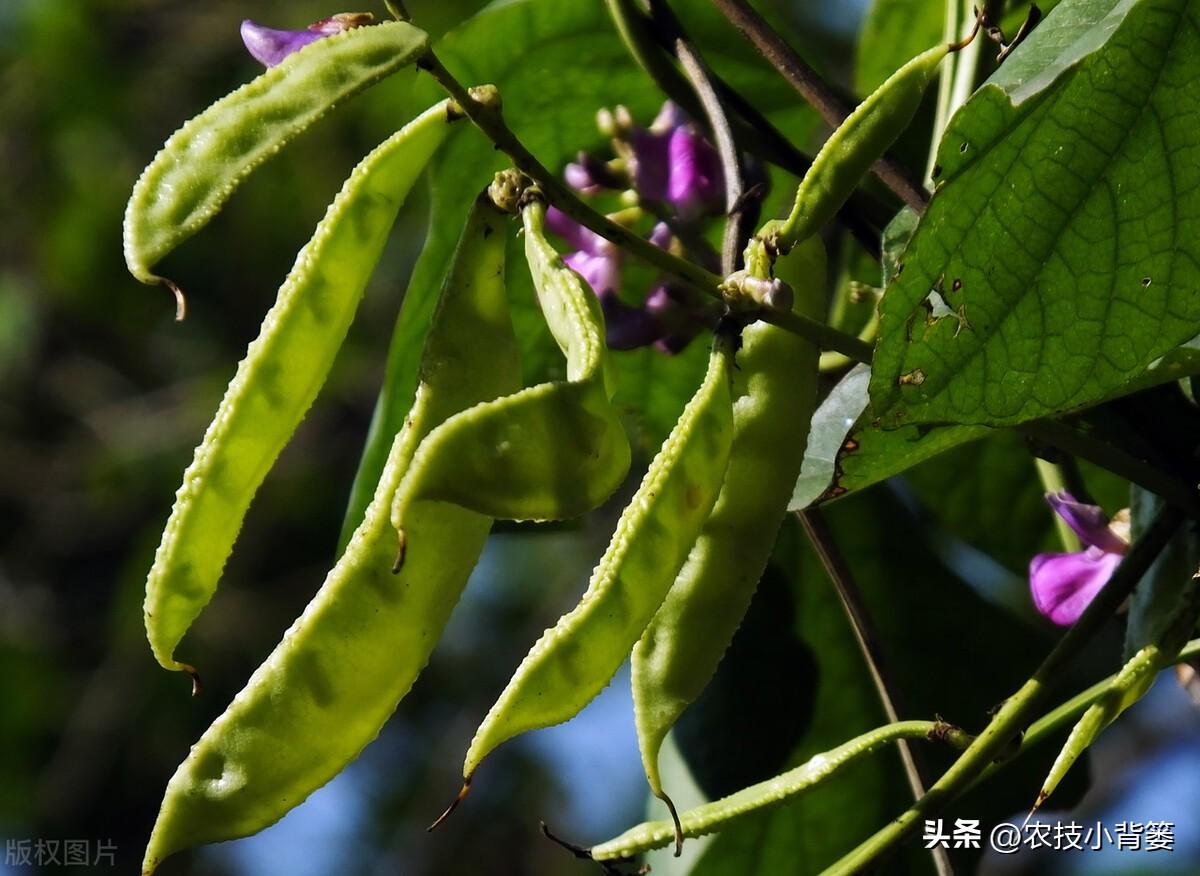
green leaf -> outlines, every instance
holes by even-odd
[[[867,95],[877,88],[897,69],[911,58],[934,45],[941,39],[945,14],[945,3],[928,0],[874,0],[867,13],[860,32],[857,51],[854,80],[857,93]]]
[[[1121,392],[1155,360],[1198,333],[1200,322],[1200,37],[1187,0],[1066,0],[1045,21],[953,119],[939,149],[939,187],[905,256],[903,272],[881,301],[881,331],[871,386],[872,409],[885,428],[917,423],[1008,425],[1079,408]],[[952,313],[941,318],[929,310],[930,293]]]
[[[816,411],[812,421],[803,466],[788,509],[797,510],[875,484],[952,448],[992,433],[987,427],[965,426],[930,428],[913,427],[884,431],[863,420],[868,401],[869,367],[860,364],[846,374]]]

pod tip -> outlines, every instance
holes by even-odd
[[[464,779],[463,785],[458,793],[448,806],[427,829],[427,832],[431,832],[443,823],[456,809],[466,797],[470,789],[471,781],[472,777],[468,775]]]

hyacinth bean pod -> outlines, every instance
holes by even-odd
[[[428,47],[427,34],[405,23],[389,22],[374,26],[354,28],[313,42],[192,118],[173,134],[137,180],[125,212],[123,231],[124,254],[130,273],[147,284],[168,282],[153,273],[154,265],[211,219],[251,172],[341,102],[409,64]],[[182,296],[177,317],[182,318]]]
[[[394,576],[391,570],[396,545],[389,517],[393,496],[419,444],[439,423],[470,406],[511,393],[520,387],[520,371],[504,286],[505,219],[484,203],[470,214],[423,351],[420,382],[410,414],[396,439],[367,515],[314,599],[223,714],[208,728],[171,779],[146,853],[143,874],[152,874],[163,858],[186,847],[253,834],[271,824],[328,781],[375,737],[426,663],[443,626],[482,549],[492,520],[484,516],[446,503],[418,502],[403,523],[414,537],[404,570]]]
[[[765,568],[803,460],[809,424],[815,407],[819,349],[810,341],[765,322],[756,322],[744,329],[733,382],[734,438],[720,495],[676,581],[632,652],[632,681],[636,727],[646,776],[654,795],[666,799],[658,767],[659,752],[668,731],[709,682],[743,618]],[[777,264],[795,294],[794,311],[818,320],[824,315],[825,253],[819,237],[805,241]],[[753,240],[746,265],[766,265],[761,242]]]
[[[545,237],[545,205],[535,196],[521,211],[525,235],[525,251],[544,318],[566,358],[567,380],[542,383],[488,404],[481,404],[446,421],[423,442],[397,494],[391,513],[404,551],[412,541],[403,524],[407,507],[417,501],[431,499],[454,503],[495,518],[521,520],[562,519],[577,516],[597,507],[617,489],[629,470],[630,451],[625,431],[610,397],[615,387],[609,377],[603,318],[595,297],[576,273],[569,269]]]
[[[703,381],[660,450],[618,522],[609,546],[595,569],[581,602],[547,631],[532,648],[477,731],[464,761],[464,792],[480,762],[501,743],[525,731],[559,723],[573,717],[607,685],[654,614],[686,558],[719,492],[732,440],[731,339],[719,335]]]
[[[252,498],[321,388],[343,341],[367,283],[379,259],[399,209],[425,165],[460,114],[450,101],[433,106],[384,142],[358,164],[299,255],[257,337],[249,347],[183,479],[147,581],[144,617],[149,640],[158,663],[169,669],[195,671],[173,658],[180,640],[212,596]]]
[[[919,108],[922,98],[942,59],[956,47],[942,44],[917,55],[897,70],[853,111],[825,142],[799,185],[793,207],[788,217],[774,231],[773,247],[783,252],[814,235],[833,218],[865,176],[874,162],[892,145],[908,125]]]
[[[1148,693],[1160,671],[1176,662],[1188,639],[1194,633],[1200,614],[1200,572],[1197,572],[1175,606],[1172,619],[1156,641],[1148,644],[1138,650],[1112,679],[1102,697],[1091,705],[1075,725],[1051,767],[1032,809],[1037,810],[1053,792],[1074,763],[1103,731],[1124,712]]]

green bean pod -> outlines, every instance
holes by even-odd
[[[222,715],[206,731],[170,781],[146,854],[142,873],[151,875],[163,858],[185,847],[248,835],[270,825],[330,779],[373,740],[426,663],[443,626],[484,545],[492,521],[486,516],[441,502],[420,502],[411,507],[403,525],[413,536],[405,567],[397,576],[391,572],[395,543],[389,515],[393,497],[419,443],[440,423],[465,408],[514,392],[520,385],[520,370],[504,287],[505,220],[487,205],[478,205],[471,214],[445,284],[423,354],[420,382],[411,412],[395,441],[367,515],[314,599]]]
[[[733,431],[730,340],[718,337],[705,378],[651,464],[641,484],[621,516],[607,550],[596,567],[582,600],[534,645],[479,728],[464,760],[464,793],[478,764],[497,746],[522,732],[559,723],[573,717],[607,685],[657,609],[684,561],[716,499],[727,462]]]
[[[799,185],[792,211],[775,232],[774,245],[781,253],[814,235],[831,220],[870,169],[906,128],[919,108],[923,96],[941,61],[954,47],[942,44],[917,55],[897,70],[853,111],[825,142]]]
[[[410,540],[401,523],[408,505],[424,498],[454,503],[495,518],[525,520],[561,519],[577,516],[599,505],[617,489],[629,469],[630,451],[625,431],[611,400],[613,386],[608,376],[603,318],[595,298],[577,274],[569,269],[544,235],[545,206],[535,198],[522,209],[526,254],[542,311],[567,360],[567,380],[543,383],[490,403],[478,405],[446,421],[423,442],[396,496],[392,514],[403,545]]]
[[[407,193],[459,114],[452,102],[444,101],[426,111],[374,150],[355,168],[304,248],[264,320],[258,337],[251,343],[183,479],[147,581],[144,617],[149,640],[158,663],[171,670],[195,671],[174,659],[175,648],[213,594],[253,496],[324,383]]]
[[[1173,664],[1195,630],[1200,613],[1200,572],[1196,574],[1176,603],[1173,617],[1156,641],[1147,644],[1138,650],[1112,679],[1101,698],[1091,705],[1076,723],[1051,767],[1033,806],[1035,812],[1053,792],[1071,767],[1102,732],[1149,691],[1160,671]]]
[[[130,272],[143,283],[167,282],[152,272],[153,265],[211,220],[246,176],[338,104],[415,60],[428,46],[427,34],[406,23],[388,22],[377,26],[359,27],[315,41],[220,100],[183,125],[167,141],[136,182],[124,218],[124,254]]]
[[[597,861],[614,861],[628,859],[647,851],[667,847],[676,837],[679,829],[686,838],[698,837],[718,831],[743,817],[783,803],[819,786],[846,766],[870,755],[899,739],[920,739],[941,738],[959,750],[964,750],[972,738],[949,725],[925,721],[907,721],[887,725],[868,732],[826,752],[815,755],[805,762],[784,773],[721,798],[685,811],[679,815],[677,824],[667,820],[644,822],[619,835],[588,850],[589,857]]]
[[[734,435],[729,460],[718,499],[674,584],[632,652],[632,682],[636,727],[646,776],[653,793],[666,801],[658,766],[659,751],[669,730],[709,682],[742,621],[770,555],[803,460],[810,419],[815,408],[819,349],[814,343],[763,321],[744,329],[733,382]],[[794,310],[817,320],[824,316],[825,253],[820,239],[814,236],[778,264],[796,294]]]

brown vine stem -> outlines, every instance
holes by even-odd
[[[725,208],[726,216],[721,253],[721,269],[727,276],[738,268],[740,252],[755,218],[754,211],[746,208],[743,198],[746,193],[741,161],[728,116],[709,69],[702,56],[687,38],[681,28],[677,28],[674,44],[674,51],[701,105],[713,134],[722,167],[725,186]],[[662,0],[650,0],[651,14],[673,20],[670,11]]]
[[[669,97],[696,118],[706,114],[686,80],[668,56],[677,55],[676,44],[680,37],[693,46],[677,18],[663,2],[656,3],[654,21],[648,18],[637,0],[606,0],[606,4],[619,34],[631,56]],[[802,178],[811,165],[811,158],[800,150],[748,101],[713,71],[708,70],[709,79],[726,113],[737,147]],[[877,261],[880,255],[880,230],[890,218],[882,206],[860,190],[838,211],[837,219]]]
[[[612,221],[587,205],[564,183],[550,173],[509,128],[496,102],[480,102],[448,71],[432,51],[427,51],[417,66],[430,73],[479,129],[499,149],[506,153],[518,169],[537,183],[550,203],[577,222],[606,238],[648,264],[677,278],[690,289],[723,301],[722,278],[695,264],[679,258],[655,246],[634,232]],[[869,362],[872,354],[870,345],[817,321],[792,312],[763,307],[753,312],[753,316],[813,341],[825,349],[837,350],[860,362]]]
[[[835,128],[852,112],[852,107],[833,90],[763,17],[744,0],[713,0],[714,5],[804,99],[817,110],[828,125]],[[929,194],[912,172],[891,156],[885,155],[872,168],[873,173],[905,203],[920,214],[929,202]]]
[[[886,659],[879,636],[856,581],[828,526],[823,514],[818,508],[812,507],[795,513],[835,589],[866,663],[888,723],[897,724],[901,721],[900,713],[906,711],[899,688],[887,667]],[[916,755],[907,738],[898,738],[897,743],[906,778],[916,801],[926,793],[926,787]],[[930,850],[938,876],[952,876],[953,870],[946,850],[935,845]]]

